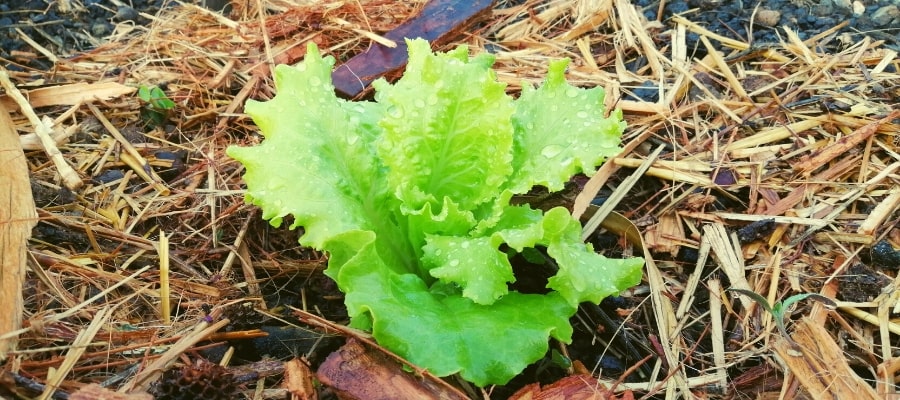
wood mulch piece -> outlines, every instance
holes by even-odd
[[[490,14],[440,47],[441,51],[466,43],[472,52],[494,52],[497,74],[512,94],[543,79],[549,59],[571,57],[568,77],[574,85],[606,87],[608,106],[623,109],[628,123],[622,155],[604,164],[574,201],[574,212],[580,215],[599,192],[610,199],[598,213],[641,232],[630,240],[647,258],[644,282],[625,295],[632,305],[619,310],[645,364],[612,377],[588,359],[578,360],[569,377],[543,389],[530,385],[514,398],[610,397],[747,396],[770,398],[883,398],[897,394],[900,295],[896,273],[900,260],[900,150],[900,63],[896,53],[873,40],[841,44],[831,30],[804,41],[786,29],[778,45],[757,46],[716,36],[682,16],[666,22],[648,21],[626,0],[587,1],[536,0],[523,2],[498,1]],[[243,320],[259,317],[300,319],[312,343],[285,363],[265,359],[229,366],[233,352],[220,357],[224,369],[200,366],[240,383],[238,389],[258,398],[328,398],[330,390],[312,385],[314,372],[330,351],[316,344],[339,335],[366,337],[361,333],[321,327],[344,322],[330,306],[340,302],[321,275],[325,256],[296,244],[297,233],[268,227],[253,207],[243,204],[241,166],[224,154],[228,144],[250,145],[261,140],[241,108],[246,100],[272,98],[272,66],[300,62],[309,40],[342,62],[364,52],[371,43],[391,43],[384,35],[424,8],[425,2],[323,0],[310,7],[283,0],[235,2],[228,17],[189,4],[161,12],[147,28],[122,24],[101,48],[69,58],[56,57],[53,71],[9,72],[0,97],[1,135],[18,134],[21,150],[4,138],[1,151],[0,302],[10,309],[0,322],[1,396],[51,398],[54,392],[89,398],[122,396],[100,387],[143,394],[169,367],[198,365],[208,349],[234,338],[261,338],[273,334]],[[787,322],[794,341],[781,337],[771,313],[727,288],[752,290],[774,303],[800,293],[818,293],[837,300],[837,310],[801,300]],[[176,105],[164,127],[146,128],[136,88],[159,85]],[[429,377],[430,392],[483,397],[491,392]],[[597,337],[594,351],[626,359],[623,349]],[[20,188],[29,179],[38,211],[31,217]],[[23,153],[29,174],[7,165]],[[270,308],[272,296],[303,311]],[[700,34],[696,48],[686,44],[687,32]],[[16,276],[24,262],[28,274]]]

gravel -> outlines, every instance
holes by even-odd
[[[764,0],[760,1],[738,0],[683,0],[665,1],[661,19],[658,14],[661,0],[634,0],[633,4],[641,7],[646,18],[665,22],[674,15],[680,14],[714,32],[726,37],[758,45],[776,43],[785,39],[784,26],[794,30],[801,39],[807,39],[846,21],[850,23],[838,32],[837,39],[831,46],[844,46],[858,43],[867,35],[876,40],[885,40],[885,46],[900,51],[900,0]],[[699,39],[696,34],[688,34],[688,43],[693,46]]]
[[[123,2],[116,0],[1,0],[0,5],[0,65],[12,70],[21,70],[25,67],[41,69],[48,69],[53,65],[22,39],[23,34],[58,56],[69,56],[96,47],[102,43],[104,38],[113,32],[116,24],[125,22],[145,26],[148,22],[140,13],[153,15],[163,7],[174,3],[169,0],[127,0]]]

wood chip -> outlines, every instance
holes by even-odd
[[[0,332],[12,332],[20,329],[23,313],[23,291],[25,279],[27,254],[28,249],[27,242],[37,221],[37,216],[32,195],[28,166],[18,136],[6,107],[0,103],[0,166],[0,207],[0,304],[4,304],[7,308],[6,312],[0,313]],[[0,339],[0,361],[5,360],[10,351],[16,349],[17,337],[5,337]]]
[[[349,339],[347,343],[328,357],[318,370],[317,375],[320,381],[337,392],[340,398],[347,400],[408,399],[465,399],[452,392],[446,391],[442,385],[427,381],[423,381],[406,371],[397,363],[376,350],[370,349],[356,339]]]
[[[803,387],[813,399],[878,399],[883,398],[861,378],[857,375],[849,365],[840,346],[833,340],[826,329],[804,317],[795,324],[795,332],[791,335],[800,348],[795,350],[786,340],[780,340],[776,342],[775,348],[780,357]]]

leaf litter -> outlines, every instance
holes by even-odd
[[[616,199],[604,228],[628,238],[636,228],[644,240],[606,240],[610,253],[633,247],[648,260],[643,282],[600,310],[613,322],[605,325],[601,314],[584,306],[574,320],[584,339],[558,351],[574,361],[570,367],[550,366],[514,381],[514,387],[475,389],[455,379],[427,379],[459,395],[474,397],[560,396],[606,397],[704,395],[715,397],[741,395],[876,398],[896,393],[897,296],[895,254],[900,245],[898,218],[898,54],[873,37],[842,44],[832,30],[804,39],[783,28],[780,44],[759,47],[717,35],[692,22],[690,13],[664,22],[648,21],[626,1],[500,3],[486,17],[437,51],[467,43],[472,53],[493,52],[498,77],[515,96],[523,84],[538,85],[550,60],[571,57],[566,79],[578,86],[606,88],[606,110],[622,109],[627,122],[622,154],[603,165],[593,177],[576,182],[567,202],[579,216],[600,199]],[[344,335],[367,339],[364,333],[343,329],[340,293],[322,276],[324,254],[297,245],[295,232],[267,227],[255,209],[244,204],[240,166],[223,153],[228,144],[255,144],[261,139],[241,108],[246,100],[272,98],[271,67],[300,61],[310,40],[343,62],[423,8],[424,3],[324,1],[313,7],[278,1],[261,1],[234,8],[227,17],[190,4],[162,11],[148,27],[122,25],[97,49],[58,61],[53,71],[9,71],[10,80],[32,103],[15,103],[8,88],[0,100],[13,122],[4,129],[20,135],[39,213],[28,248],[20,329],[2,335],[2,340],[18,339],[17,349],[7,352],[2,390],[6,397],[75,392],[91,382],[117,388],[148,389],[164,370],[215,357],[247,393],[302,393],[298,380],[283,381],[285,365],[244,353],[286,354],[245,342],[285,334],[254,322],[236,326],[231,319],[253,319],[248,314],[287,321],[290,340],[307,343],[287,353],[304,359],[300,381],[309,380]],[[773,304],[797,294],[814,293],[836,300],[837,310],[800,301],[786,327],[799,351],[779,334],[774,319],[753,302],[727,293],[726,288],[752,290]],[[142,86],[159,86],[177,104],[169,125],[146,129],[140,118],[141,101],[131,92]],[[738,241],[737,231],[758,221],[775,225]],[[172,324],[164,324],[158,305],[164,296],[172,302]],[[159,263],[164,254],[169,261],[168,291],[162,290]],[[685,34],[699,34],[701,48],[686,48]],[[644,101],[642,87],[651,81],[656,100]],[[311,395],[328,396],[337,389],[318,388]],[[236,351],[212,354],[226,343]],[[113,169],[121,173],[109,180],[100,178]],[[252,374],[240,365],[257,366]]]

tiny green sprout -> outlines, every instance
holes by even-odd
[[[163,125],[168,117],[169,111],[175,108],[175,103],[167,97],[163,90],[156,86],[148,87],[142,85],[138,90],[138,97],[148,104],[141,109],[141,115],[143,119],[154,126],[159,126]]]
[[[551,349],[551,359],[554,364],[563,369],[568,369],[572,367],[572,361],[568,357],[564,355],[556,349]]]
[[[151,87],[141,86],[138,91],[139,98],[146,102],[153,108],[159,110],[170,110],[175,107],[175,103],[167,97],[163,90],[156,86]]]
[[[731,288],[726,291],[733,291],[748,296],[759,304],[774,317],[776,326],[781,334],[794,348],[799,347],[787,333],[785,322],[790,316],[791,312],[790,307],[795,303],[805,299],[809,299],[817,301],[821,303],[827,308],[831,310],[835,309],[837,306],[834,300],[822,295],[811,293],[794,294],[783,301],[777,301],[771,306],[765,297],[759,294],[749,290],[735,288]]]

